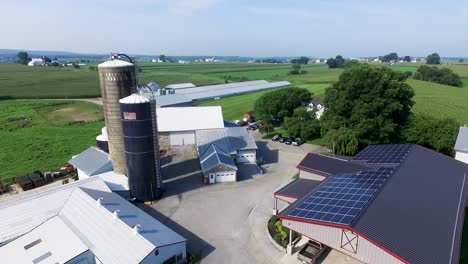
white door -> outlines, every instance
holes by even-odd
[[[236,162],[239,163],[255,163],[256,161],[256,155],[255,151],[238,151],[236,155]]]
[[[229,171],[225,172],[220,172],[216,173],[216,182],[231,182],[235,181],[235,172]]]
[[[215,173],[210,173],[209,176],[209,182],[210,184],[215,183],[215,177],[216,177]]]
[[[172,146],[183,145],[191,145],[195,144],[195,135],[194,131],[181,131],[177,132],[171,132],[170,135],[170,143]]]

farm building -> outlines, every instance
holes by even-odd
[[[195,145],[195,132],[199,130],[222,128],[224,128],[224,123],[222,115],[222,111],[220,106],[212,106],[208,107],[179,107],[157,108],[157,123],[159,134],[161,148],[168,148],[169,146],[186,145]]]
[[[160,107],[189,106],[195,102],[225,97],[250,93],[281,88],[286,87],[292,84],[286,81],[272,82],[271,83],[264,80],[257,80],[255,81],[249,81],[215,85],[201,86],[195,86],[190,83],[186,83],[169,85],[162,89],[153,85],[150,87],[155,95],[157,104]]]
[[[323,101],[319,100],[311,100],[307,106],[307,111],[315,111],[316,118],[319,119],[320,119],[323,114],[325,109]]]
[[[365,263],[459,263],[460,247],[468,190],[467,172],[468,166],[461,162],[414,144],[398,144],[396,145],[377,145],[369,146],[349,161],[342,161],[338,172],[328,170],[321,165],[322,160],[309,157],[307,167],[315,172],[322,171],[325,176],[324,181],[311,183],[308,192],[301,188],[304,184],[291,183],[276,192],[274,197],[289,197],[288,206],[278,214],[283,226]],[[347,166],[352,163],[362,167]]]
[[[227,127],[222,129],[198,130],[196,136],[197,147],[205,183],[228,182],[237,181],[237,164],[248,163],[256,163],[256,156],[257,146],[253,137],[250,132],[244,127]]]
[[[32,58],[31,61],[28,62],[28,66],[43,66],[44,64],[44,60],[41,58]]]
[[[460,127],[458,135],[454,149],[455,151],[455,159],[456,159],[463,162],[468,164],[468,127]]]
[[[77,169],[79,179],[81,180],[106,172],[113,170],[112,162],[109,158],[108,153],[95,147],[90,147],[81,153],[73,157],[69,162],[72,165]]]
[[[352,162],[345,159],[341,158],[326,156],[318,154],[308,153],[304,158],[297,166],[299,173],[299,177],[303,179],[317,180],[321,181],[330,176],[340,173],[346,173],[355,172],[367,169],[365,165],[357,163]]]
[[[99,177],[91,178],[26,196],[19,199],[0,204],[0,216],[2,220],[0,227],[0,254],[3,263],[159,263],[170,261],[175,262],[186,259],[186,239],[173,231],[117,194],[113,193]]]

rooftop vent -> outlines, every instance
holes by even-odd
[[[103,199],[104,198],[100,197],[98,198],[97,198],[96,203],[99,207],[100,206],[102,205],[102,201]]]
[[[113,212],[114,218],[114,219],[118,219],[120,214],[120,210],[116,210]]]
[[[137,224],[133,227],[134,236],[135,235],[136,235],[140,233],[140,231],[141,225]]]

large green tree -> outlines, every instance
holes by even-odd
[[[288,132],[290,136],[296,137],[300,137],[309,140],[314,139],[320,137],[320,132],[321,130],[319,122],[315,117],[315,111],[307,111],[305,107],[299,107],[294,110],[294,112],[291,117],[286,117],[284,121],[283,126]]]
[[[273,120],[282,121],[286,116],[291,116],[295,108],[302,105],[302,104],[311,100],[312,94],[306,89],[291,87],[292,88],[281,89],[275,90],[264,94],[256,101],[254,105],[254,109],[258,118],[265,121]]]
[[[390,53],[382,57],[381,61],[383,62],[387,62],[396,61],[399,59],[398,54],[394,52]]]
[[[433,53],[429,55],[428,55],[426,59],[426,63],[429,64],[441,64],[441,59],[438,53]]]
[[[414,95],[413,89],[405,82],[406,78],[402,73],[397,72],[385,67],[376,67],[364,64],[346,69],[340,76],[338,81],[328,88],[325,93],[325,104],[327,107],[323,117],[322,124],[323,133],[345,127],[353,131],[361,146],[363,146],[373,143],[387,143],[396,142],[399,138],[402,128],[407,122],[410,115],[411,108],[414,103],[412,99]]]
[[[21,51],[22,52],[18,52],[17,57],[18,55],[18,63],[21,64],[26,65],[27,63],[28,65],[29,59],[30,61],[29,56],[27,52]]]
[[[328,131],[324,138],[328,148],[332,150],[333,154],[344,155],[354,155],[358,152],[359,143],[355,131],[346,127],[342,126],[340,128]]]
[[[344,66],[345,59],[340,55],[338,55],[334,58],[330,58],[326,60],[328,61],[326,62],[329,68],[343,68]]]
[[[404,139],[408,142],[416,143],[432,149],[439,152],[449,155],[453,154],[453,150],[460,124],[455,119],[449,118],[436,118],[426,114],[417,114],[412,116],[408,125],[404,130]]]

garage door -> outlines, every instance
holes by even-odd
[[[236,172],[219,172],[217,173],[216,174],[216,182],[232,182],[236,180],[235,173]]]
[[[236,162],[239,163],[255,163],[256,161],[256,156],[255,151],[239,151],[236,156]]]
[[[170,135],[170,144],[174,146],[181,145],[191,145],[195,144],[195,135],[194,131],[184,131],[180,132],[171,132]]]

